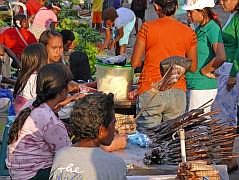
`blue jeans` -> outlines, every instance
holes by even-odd
[[[142,114],[137,120],[137,130],[140,132],[145,132],[146,128],[151,128],[159,125],[162,121],[166,121],[166,120],[175,118],[184,113],[186,108],[186,94],[183,90],[177,89],[169,89],[169,90],[158,92],[153,99],[152,99],[150,103],[149,101],[152,97],[155,94],[150,90],[145,92],[138,97],[137,104],[137,113],[139,112],[142,107],[143,109],[145,105],[148,104],[145,110]]]

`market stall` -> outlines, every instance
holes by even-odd
[[[178,169],[178,165],[152,165],[148,166],[143,163],[143,159],[142,158],[147,151],[149,149],[145,148],[141,148],[138,146],[130,144],[128,144],[127,148],[124,150],[118,151],[113,153],[121,157],[126,162],[128,170],[128,179],[138,179],[136,178],[148,180],[149,179],[160,178],[169,180],[174,179],[176,179]],[[226,165],[215,165],[216,170],[219,172],[221,180],[229,180],[229,178]]]

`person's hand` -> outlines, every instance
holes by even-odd
[[[113,39],[110,43],[109,47],[110,51],[111,49],[116,47],[116,41],[114,40]]]
[[[78,85],[80,89],[80,92],[85,93],[93,92],[97,92],[97,89],[92,88],[88,86],[86,85],[88,84],[82,84]]]
[[[101,54],[104,50],[103,44],[99,43],[95,46],[98,48],[98,49]]]
[[[128,93],[128,98],[131,100],[136,100],[137,96],[138,96],[137,91],[137,89],[133,90]]]
[[[211,72],[209,72],[207,67],[206,66],[200,70],[201,74],[209,78],[216,78],[215,74]]]
[[[127,135],[124,135],[116,134],[110,146],[103,146],[102,144],[101,148],[108,152],[116,151],[122,149],[124,149],[127,145]]]
[[[227,85],[227,90],[230,91],[236,84],[236,77],[229,76],[231,77],[228,78]]]
[[[55,106],[54,108],[54,112],[58,112],[60,109],[68,104],[77,100],[84,97],[86,95],[81,93],[77,93],[71,96],[69,96],[63,101],[62,101]]]
[[[211,78],[215,79],[216,78],[215,74],[211,73],[207,73],[203,74],[203,75],[209,78]]]
[[[70,81],[67,88],[68,88],[68,93],[76,93],[80,91],[80,87],[79,84],[73,81]]]

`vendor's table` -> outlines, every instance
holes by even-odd
[[[130,144],[128,144],[127,148],[123,150],[115,152],[113,153],[115,154],[123,159],[127,165],[128,169],[128,171],[127,175],[130,176],[134,176],[132,177],[139,176],[137,177],[145,176],[149,178],[147,179],[155,179],[152,177],[157,177],[161,179],[161,177],[168,180],[171,179],[175,179],[177,172],[177,166],[173,165],[156,165],[148,166],[144,165],[143,161],[142,160],[146,151],[147,151],[147,148],[141,148],[138,146]],[[225,165],[215,165],[215,167],[219,172],[221,179],[222,180],[229,180],[228,174],[227,171],[227,166]],[[161,175],[166,175],[164,176]]]

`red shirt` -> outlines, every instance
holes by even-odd
[[[35,15],[42,6],[38,0],[29,0],[26,2],[27,12],[28,16],[30,16]]]
[[[19,59],[23,51],[26,47],[27,46],[20,37],[15,28],[8,28],[8,29],[4,31],[4,32],[0,34],[0,43],[4,44],[5,46],[9,48],[15,53]],[[28,30],[23,28],[19,28],[19,32],[20,32],[23,38],[24,38],[28,45],[33,43],[37,43],[37,41],[34,35]]]

